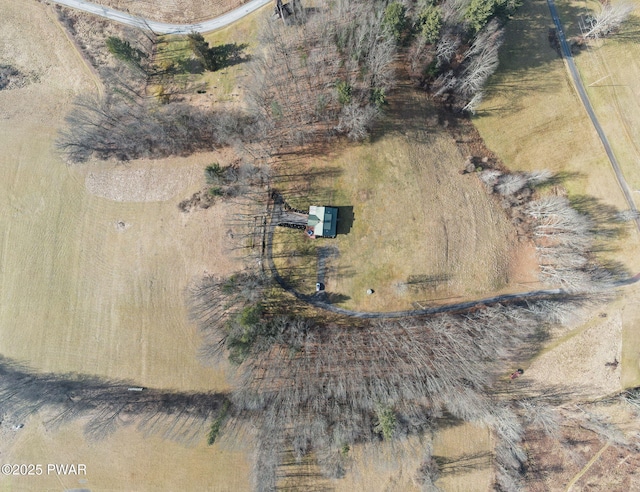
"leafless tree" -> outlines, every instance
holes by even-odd
[[[350,2],[322,2],[317,12],[301,23],[288,25],[278,22],[263,22],[259,36],[261,48],[250,65],[251,78],[246,86],[252,112],[260,121],[264,122],[262,139],[273,152],[278,152],[280,148],[291,144],[304,145],[343,132],[353,138],[362,138],[377,115],[376,107],[371,101],[373,92],[381,96],[392,87],[394,79],[392,64],[395,53],[395,40],[384,30],[382,3],[375,2],[372,9],[370,3],[359,0]]]
[[[102,159],[115,158],[119,160],[129,160],[146,157],[163,157],[171,155],[184,155],[200,150],[211,150],[219,146],[228,144],[235,138],[241,138],[251,127],[251,121],[239,114],[227,111],[211,112],[181,103],[159,105],[153,101],[110,96],[103,99],[85,97],[77,100],[74,109],[66,116],[67,128],[61,132],[57,144],[58,148],[65,153],[71,162],[83,162],[94,156]]]
[[[490,76],[494,73],[498,66],[499,61],[498,59],[499,49],[503,42],[504,38],[504,29],[499,25],[498,21],[494,19],[487,24],[478,34],[472,45],[465,54],[465,67],[460,76],[455,90],[466,97],[471,98],[481,90]]]
[[[527,178],[525,175],[518,173],[510,173],[508,174],[504,174],[499,177],[496,184],[495,189],[500,195],[504,196],[513,195],[519,191],[527,185]]]
[[[439,64],[447,63],[448,64],[456,53],[461,44],[460,34],[452,30],[449,30],[442,35],[439,40],[436,47],[436,54]]]
[[[635,5],[632,2],[620,1],[618,2],[607,2],[602,4],[600,12],[596,15],[590,18],[588,24],[586,32],[582,33],[584,38],[593,38],[606,37],[619,28],[629,17],[635,9]]]

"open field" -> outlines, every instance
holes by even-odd
[[[5,328],[0,334],[0,352],[46,371],[83,372],[116,378],[133,378],[143,385],[185,389],[207,389],[224,384],[221,376],[200,366],[195,359],[198,341],[194,328],[187,322],[182,293],[190,280],[208,270],[226,274],[235,266],[223,256],[224,226],[220,207],[183,216],[176,204],[202,186],[202,168],[218,156],[206,155],[160,162],[141,162],[131,166],[92,163],[82,168],[67,168],[53,148],[54,137],[74,94],[91,88],[71,45],[45,15],[43,6],[33,6],[34,16],[39,15],[44,29],[40,44],[16,41],[25,38],[17,33],[27,20],[15,9],[3,6],[6,41],[3,56],[24,70],[37,72],[39,81],[24,88],[0,93],[3,147],[2,166],[5,171],[0,202],[3,217],[0,292],[0,321]],[[45,46],[55,47],[53,63]],[[71,80],[68,72],[77,73]]]
[[[94,3],[126,12],[138,16],[158,21],[173,23],[192,23],[216,17],[242,5],[246,0],[162,0],[158,1],[152,0],[94,0]]]
[[[135,381],[138,385],[188,391],[222,390],[227,384],[222,372],[201,366],[196,357],[199,340],[194,326],[188,322],[182,294],[189,283],[206,272],[226,274],[239,267],[225,255],[225,206],[182,214],[176,204],[203,186],[203,167],[215,159],[224,164],[225,155],[213,154],[123,165],[93,162],[81,167],[68,167],[53,148],[54,139],[75,94],[96,90],[88,71],[43,4],[0,0],[0,59],[31,75],[26,87],[0,92],[0,165],[4,171],[0,191],[0,354],[42,371],[75,372]],[[85,443],[77,423],[59,431],[46,431],[35,417],[12,439],[0,439],[0,453],[6,463],[9,457],[27,462],[86,462],[90,472],[87,484],[63,480],[32,482],[2,478],[0,490],[80,488],[127,490],[172,489],[240,490],[246,487],[245,458],[200,444],[192,449],[143,436],[129,428],[96,445]]]
[[[342,146],[324,159],[318,158],[308,164],[320,175],[310,183],[306,192],[291,201],[293,206],[303,208],[314,203],[342,207],[337,239],[316,239],[317,247],[338,249],[327,261],[326,275],[322,275],[327,291],[349,297],[340,304],[345,307],[366,311],[405,309],[415,302],[430,304],[452,302],[500,292],[530,290],[536,287],[536,265],[527,242],[518,243],[515,230],[499,203],[491,197],[475,174],[460,174],[465,158],[452,136],[440,126],[428,131],[423,129],[428,118],[433,121],[433,111],[423,95],[410,88],[399,89],[398,98],[407,98],[390,107],[391,117],[407,118],[406,131],[392,131],[365,144]],[[277,244],[295,232],[277,232]],[[313,280],[306,282],[303,290],[313,289]],[[366,289],[374,289],[375,295],[367,296]],[[401,113],[411,107],[414,113]]]
[[[576,58],[576,63],[586,87],[589,98],[615,153],[626,180],[633,193],[637,207],[640,203],[640,193],[634,192],[640,189],[640,82],[640,44],[640,16],[637,9],[635,14],[623,25],[619,32],[606,39],[590,41],[587,46]],[[624,319],[622,361],[623,368],[622,383],[624,387],[640,384],[640,338],[638,334],[638,289],[628,289],[623,307]],[[597,2],[580,1],[568,3],[573,9],[568,9],[562,19],[568,19],[569,15],[586,15],[600,8]],[[632,241],[637,245],[640,241],[639,234],[632,234],[625,246],[626,256],[638,258],[637,247],[626,245]],[[636,9],[640,8],[640,2],[635,1]]]
[[[2,454],[2,463],[43,463],[45,471],[41,476],[0,477],[0,490],[23,492],[38,490],[110,490],[117,491],[180,490],[229,492],[249,489],[248,476],[249,466],[243,453],[221,448],[219,444],[209,447],[202,441],[186,449],[183,445],[152,436],[145,437],[130,427],[125,427],[103,441],[87,442],[78,424],[73,424],[51,432],[32,420],[18,432],[11,450]],[[47,463],[71,464],[86,464],[87,475],[50,475],[46,473]]]
[[[552,25],[546,2],[534,0],[525,2],[512,21],[507,26],[505,49],[501,53],[501,65],[495,76],[490,80],[487,97],[474,121],[488,146],[497,153],[509,168],[516,170],[547,169],[568,174],[563,186],[571,196],[586,195],[596,198],[601,204],[623,210],[627,208],[624,199],[603,149],[578,97],[562,61],[547,39],[548,28]],[[637,303],[637,288],[627,287],[620,291],[621,300],[606,309],[610,317],[621,316],[622,329],[618,336],[622,336],[622,381],[625,386],[640,383],[640,369],[638,365],[640,342],[636,329],[637,314],[634,307]],[[608,249],[599,253],[603,259],[622,262],[632,274],[640,271],[640,241],[630,222],[621,236],[606,241]],[[568,35],[575,35],[577,31],[576,21],[581,10],[573,4],[559,2],[559,10],[564,22],[568,23]],[[615,151],[620,148],[619,135],[626,139],[620,126],[616,129],[611,126],[616,120],[615,115],[605,112],[600,118]],[[618,69],[627,82],[628,87],[615,89],[638,93],[638,80],[633,78],[636,69],[632,63],[627,76],[627,66],[620,62]],[[591,53],[583,52],[576,56],[576,62],[581,69]],[[594,106],[599,117],[601,103],[595,98]],[[628,104],[631,109],[636,103],[630,99],[621,105]],[[598,77],[594,74],[585,81],[596,81]],[[630,118],[631,110],[624,113]],[[627,164],[623,164],[626,173]]]

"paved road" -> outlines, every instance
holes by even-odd
[[[574,61],[570,48],[567,42],[561,22],[558,15],[554,0],[547,0],[548,6],[557,31],[560,43],[562,55],[566,62],[571,75],[580,98],[590,118],[603,145],[614,171],[620,187],[624,195],[630,210],[638,212],[630,189],[623,175],[618,162],[613,152],[609,142],[600,124],[589,100],[583,83]],[[640,218],[635,220],[637,229],[640,233]]]
[[[273,0],[252,0],[238,8],[216,18],[193,24],[173,24],[153,21],[139,17],[120,11],[82,0],[52,0],[53,2],[100,16],[130,26],[144,28],[148,28],[159,34],[188,34],[192,32],[204,33],[223,28],[239,20],[243,17],[269,3]]]

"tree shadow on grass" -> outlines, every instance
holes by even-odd
[[[0,356],[0,398],[3,413],[18,422],[25,421],[28,417],[46,409],[48,420],[44,423],[50,428],[56,428],[63,424],[76,420],[83,420],[87,437],[94,440],[103,439],[126,423],[136,423],[138,430],[151,434],[155,434],[184,443],[193,443],[203,435],[210,420],[218,415],[228,399],[226,393],[191,393],[167,391],[142,387],[134,382],[103,379],[95,376],[79,374],[60,374],[36,372],[10,359]]]
[[[214,65],[214,71],[219,70],[242,63],[249,61],[251,58],[245,51],[248,46],[247,42],[239,44],[235,43],[228,43],[210,48],[209,55]]]
[[[488,451],[467,454],[457,457],[453,457],[433,456],[438,465],[441,476],[454,475],[462,473],[466,473],[490,467],[492,454]]]

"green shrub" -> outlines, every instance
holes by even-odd
[[[465,18],[474,34],[478,33],[488,22],[494,14],[497,4],[496,0],[471,0],[471,1],[465,13]]]
[[[351,102],[352,94],[352,87],[345,81],[340,81],[336,84],[336,88],[338,95],[338,102],[343,106],[347,105]]]
[[[205,168],[205,175],[207,184],[220,184],[223,180],[225,174],[225,170],[217,163],[213,163]]]
[[[222,426],[227,417],[230,406],[229,400],[225,400],[220,413],[216,419],[212,423],[209,431],[207,437],[207,445],[213,445],[219,434]]]
[[[442,14],[441,9],[437,6],[429,5],[420,13],[419,20],[421,34],[427,43],[433,44],[438,41],[439,36],[442,25]]]
[[[379,405],[376,410],[378,422],[374,428],[375,433],[382,435],[383,439],[388,440],[392,438],[397,425],[397,418],[392,408]]]
[[[387,102],[384,88],[373,88],[371,94],[370,100],[372,104],[374,104],[380,110]]]
[[[406,8],[400,2],[394,2],[389,4],[385,10],[384,17],[384,25],[396,41],[399,41],[406,26]]]
[[[126,62],[133,63],[137,65],[139,64],[142,58],[147,56],[141,51],[132,47],[130,43],[127,41],[114,36],[109,36],[106,40],[107,49],[117,58]]]

